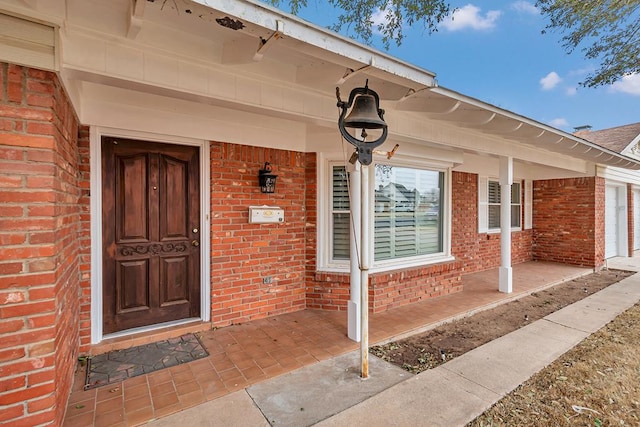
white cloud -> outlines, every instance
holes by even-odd
[[[576,95],[577,91],[577,88],[573,86],[567,88],[565,93],[569,96],[573,96]]]
[[[567,127],[568,125],[568,121],[564,118],[555,118],[549,122],[550,125],[557,128]]]
[[[384,24],[388,22],[388,20],[386,17],[386,12],[378,8],[372,15],[373,26],[374,30],[377,30],[377,26],[381,24]]]
[[[534,15],[538,15],[539,11],[537,7],[533,4],[527,1],[521,0],[520,0],[511,4],[511,8],[521,13],[525,13]]]
[[[623,76],[623,78],[615,82],[609,87],[612,92],[619,92],[633,95],[640,96],[640,73],[634,73]]]
[[[502,13],[501,11],[495,10],[488,11],[484,16],[480,13],[480,8],[471,4],[468,4],[454,11],[452,15],[444,19],[440,25],[450,31],[456,31],[468,28],[476,30],[488,30],[495,27],[496,22]]]
[[[540,79],[539,83],[540,83],[543,90],[550,90],[557,86],[562,80],[558,74],[554,71],[552,71],[544,77]]]

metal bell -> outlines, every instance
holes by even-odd
[[[355,98],[353,107],[350,113],[344,120],[344,126],[349,128],[370,129],[381,129],[386,127],[386,123],[380,117],[378,112],[376,100],[374,96],[370,94],[360,94]]]

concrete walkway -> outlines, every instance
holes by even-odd
[[[509,392],[640,300],[640,274],[628,278],[529,325],[475,349],[436,368],[415,376],[370,355],[370,378],[364,381],[359,378],[359,352],[354,352],[318,363],[150,423],[154,426],[186,425],[190,427],[205,426],[349,426],[357,425],[384,426],[462,426],[471,421]],[[608,267],[640,271],[640,258],[621,258],[608,261]]]

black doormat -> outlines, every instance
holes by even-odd
[[[187,334],[179,337],[121,350],[116,350],[93,357],[88,359],[84,390],[86,390],[122,381],[129,378],[199,359],[209,355],[195,334]]]

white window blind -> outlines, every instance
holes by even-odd
[[[442,217],[444,182],[444,172],[424,170],[378,164],[375,170],[375,192],[374,257],[375,261],[438,253],[443,250],[443,236]]]
[[[479,177],[478,183],[478,223],[479,233],[500,229],[500,213],[501,189],[499,181],[491,180],[484,177]],[[514,182],[511,186],[511,227],[516,228],[521,227],[522,219],[522,207],[521,182]]]
[[[444,172],[408,168],[386,165],[375,165],[374,214],[374,260],[379,261],[439,253],[443,251],[443,228]],[[349,258],[349,241],[350,221],[348,183],[348,176],[344,166],[332,166],[331,229],[331,256],[333,260],[345,260]]]
[[[332,245],[332,258],[335,260],[344,260],[349,259],[350,253],[349,237],[350,225],[350,211],[348,174],[344,166],[332,166],[332,215],[331,215],[333,234]]]

